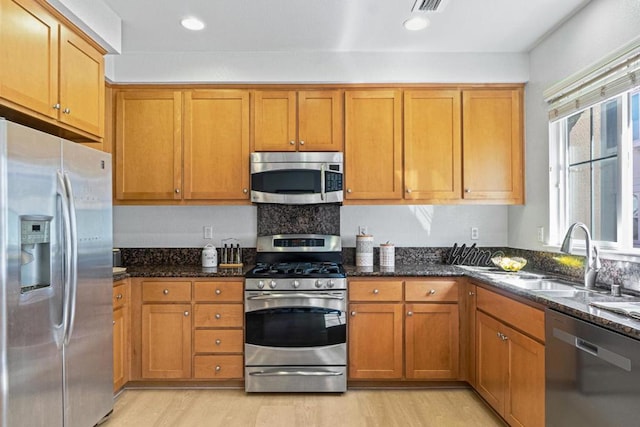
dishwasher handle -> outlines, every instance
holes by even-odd
[[[580,350],[611,364],[626,371],[631,372],[631,360],[626,357],[590,342],[558,328],[554,326],[553,331],[553,336],[566,343],[575,347]]]

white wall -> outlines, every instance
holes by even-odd
[[[640,35],[640,0],[592,0],[588,5],[546,38],[530,52],[530,79],[526,87],[525,98],[526,183],[526,206],[509,207],[508,246],[527,249],[544,249],[536,239],[537,226],[544,226],[546,236],[549,228],[548,196],[549,192],[548,159],[549,144],[547,106],[543,99],[542,94],[547,88],[596,62]]]
[[[505,246],[507,242],[507,208],[503,206],[445,206],[418,205],[414,206],[341,206],[341,230],[344,247],[354,247],[358,225],[365,225],[377,244],[389,241],[400,247],[451,246],[454,242],[492,246]],[[201,247],[208,243],[219,246],[222,238],[238,238],[243,247],[255,247],[257,231],[256,206],[115,206],[114,211],[114,247]],[[214,240],[203,239],[203,226],[213,226]],[[470,240],[470,227],[479,227],[479,240]]]

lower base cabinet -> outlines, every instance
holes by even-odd
[[[113,382],[114,392],[118,391],[129,381],[130,347],[130,315],[129,302],[130,288],[129,279],[125,279],[114,282],[113,293],[113,371],[114,377]]]
[[[544,364],[545,350],[544,345],[501,321],[481,311],[476,312],[476,391],[512,426],[544,426],[545,420],[544,406],[545,402],[545,369]],[[513,308],[513,304],[522,304],[509,300]],[[505,298],[494,294],[493,298]]]

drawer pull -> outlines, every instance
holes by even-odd
[[[169,290],[168,289],[164,289],[163,292],[164,295],[168,295],[169,294]]]
[[[355,311],[351,311],[350,315],[353,317],[356,316],[356,312]]]
[[[216,319],[220,319],[221,318],[221,314],[220,313],[216,313],[215,316]]]
[[[431,289],[430,291],[429,289],[428,295],[432,295],[436,294],[436,290],[435,289]]]
[[[116,323],[115,319],[113,322],[113,325],[117,324]]]
[[[220,344],[221,346],[221,341],[220,339],[216,339],[215,342],[215,344],[219,346]]]
[[[216,295],[219,295],[223,292],[219,289],[216,289],[215,292]]]
[[[469,291],[468,294],[470,296],[474,296],[475,294],[475,292],[471,291]]]
[[[373,294],[377,294],[375,295],[379,294],[379,290],[378,289],[374,289],[373,292]]]
[[[215,367],[215,371],[217,372],[221,371],[221,367],[220,365],[216,365]]]
[[[413,317],[413,313],[414,312],[411,311],[407,312],[407,316],[411,317],[412,315]]]
[[[248,189],[246,188],[244,188],[243,191],[244,194],[247,194],[248,193]]]
[[[118,294],[116,297],[117,300],[121,300],[123,297],[123,295],[122,294]]]
[[[184,314],[185,318],[187,316],[189,316],[189,311],[185,311]]]

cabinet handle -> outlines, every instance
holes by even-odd
[[[305,144],[304,140],[301,140],[300,143],[300,145],[304,145]]]
[[[249,189],[245,188],[242,190],[244,194],[248,194],[248,190]]]
[[[180,189],[178,188],[176,188],[175,191],[176,194],[179,194],[180,193]]]
[[[189,316],[189,311],[185,311],[184,314],[185,317]]]
[[[509,339],[508,336],[507,336],[503,334],[501,338],[504,342],[505,341]]]
[[[378,289],[374,289],[373,292],[373,294],[377,294],[375,295],[379,294],[379,290]]]
[[[497,332],[497,337],[501,339],[502,338],[502,334],[499,332]]]
[[[217,372],[221,371],[221,367],[220,365],[216,365],[215,367],[215,371]]]
[[[471,191],[471,189],[469,188],[465,188],[465,193],[470,193]]]
[[[220,339],[216,339],[215,342],[215,344],[219,346],[220,344],[221,346],[221,341]]]
[[[112,320],[114,326],[116,323],[115,319],[113,322]]]
[[[350,189],[347,189],[347,193],[352,193],[352,189],[348,188]]]
[[[295,145],[295,141],[292,140],[288,143],[290,143],[290,145]]]
[[[57,103],[53,105],[52,108],[56,110],[60,110],[61,106],[59,103]]]
[[[413,314],[412,310],[411,312],[410,310],[408,313],[407,311],[407,316],[411,317]]]
[[[412,191],[411,188],[407,188],[406,192],[409,193],[413,192]]]
[[[469,291],[468,294],[470,296],[474,296],[475,294],[475,292],[471,291]]]
[[[220,295],[222,291],[220,289],[216,289],[215,292],[216,295]]]
[[[66,108],[62,111],[64,115],[65,114],[70,114],[71,112],[72,111],[68,108]]]
[[[428,294],[431,295],[432,295],[436,294],[436,290],[434,289],[430,289],[432,290],[429,290]]]
[[[123,297],[123,295],[122,294],[118,294],[116,297],[117,300],[121,300]]]
[[[353,317],[356,316],[356,312],[355,311],[351,311],[350,315]]]
[[[168,295],[169,294],[169,290],[168,289],[164,289],[163,292],[164,295]]]
[[[216,319],[220,319],[221,318],[221,314],[217,313],[216,312],[215,317]]]

